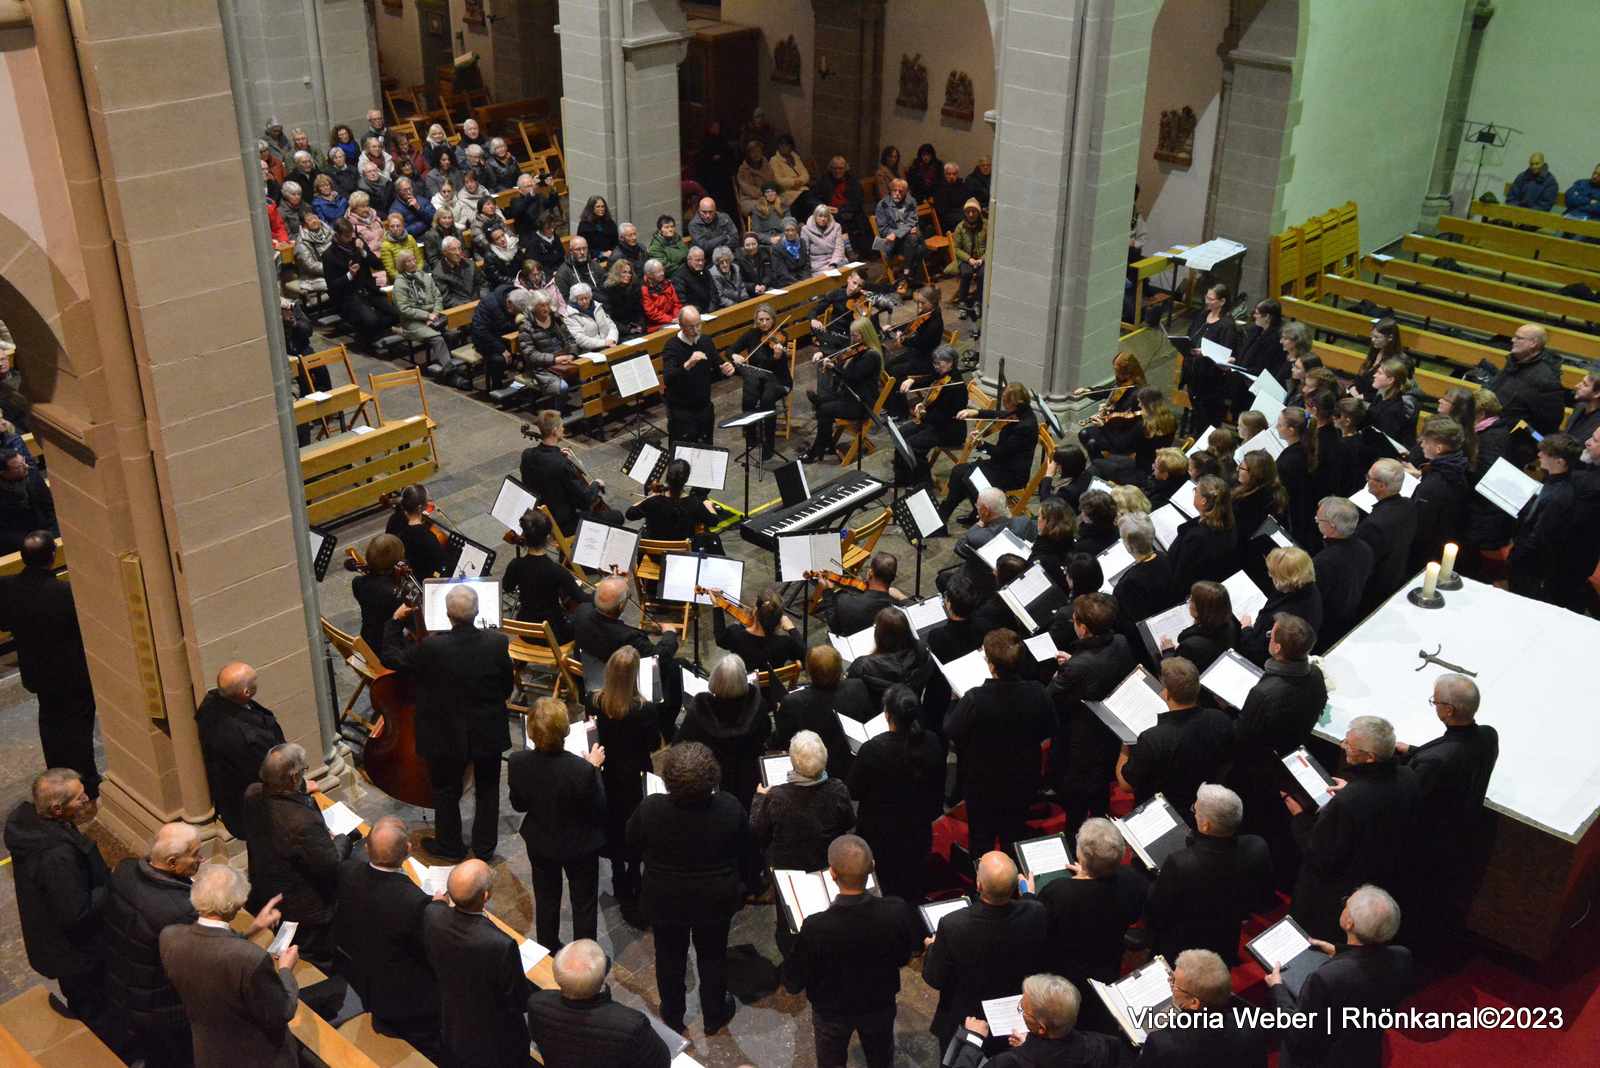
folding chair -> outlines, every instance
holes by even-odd
[[[840,457],[841,467],[848,466],[855,461],[858,451],[864,450],[865,455],[871,455],[878,448],[869,435],[876,416],[880,414],[894,386],[894,378],[880,372],[880,388],[868,417],[860,420],[837,420],[833,449]],[[850,435],[848,444],[839,445],[843,436],[838,430]]]
[[[560,700],[569,691],[575,701],[579,695],[578,683],[566,666],[573,654],[575,643],[558,644],[548,622],[527,622],[503,617],[500,629],[514,638],[509,645],[509,653],[513,662],[519,697],[523,698],[523,704],[509,701],[507,707],[526,715],[532,708],[531,696],[540,676],[545,677],[550,688],[550,696]]]
[[[390,673],[383,665],[378,655],[360,636],[346,633],[331,624],[326,617],[319,617],[323,634],[338,654],[356,674],[359,680],[358,686],[339,713],[337,724],[341,725],[349,718],[364,726],[369,728],[372,722],[354,712],[354,707],[361,696],[377,678]]]

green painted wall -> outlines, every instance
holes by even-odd
[[[1479,190],[1490,189],[1500,196],[1504,185],[1524,168],[1529,153],[1542,150],[1563,191],[1574,181],[1588,176],[1600,157],[1600,127],[1595,121],[1596,40],[1600,40],[1600,3],[1595,0],[1495,0],[1495,14],[1484,33],[1483,44],[1467,118],[1518,128],[1504,150],[1487,150]],[[1457,178],[1459,188],[1467,194],[1477,161],[1477,148],[1463,147]]]
[[[1291,226],[1352,199],[1358,203],[1362,243],[1366,250],[1386,244],[1416,227],[1429,180],[1463,9],[1463,0],[1306,0],[1310,18],[1296,92],[1302,111],[1289,139],[1293,170],[1283,194],[1284,223]]]

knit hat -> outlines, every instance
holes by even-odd
[[[972,209],[982,212],[982,206],[975,197],[970,197],[963,203],[963,210]]]

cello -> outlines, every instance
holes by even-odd
[[[427,765],[416,752],[416,688],[410,672],[389,670],[372,681],[370,692],[372,707],[376,716],[363,751],[364,770],[374,786],[395,799],[423,808],[433,807],[433,789]],[[403,602],[415,609],[420,605],[423,591],[404,562],[395,565]]]

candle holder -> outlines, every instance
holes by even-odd
[[[1463,588],[1463,582],[1459,572],[1452,570],[1449,576],[1439,578],[1436,584],[1437,590],[1444,591],[1456,591]]]
[[[1419,586],[1410,590],[1407,595],[1408,600],[1414,605],[1427,609],[1439,609],[1445,606],[1445,598],[1436,589],[1431,598],[1425,596],[1423,588]]]

